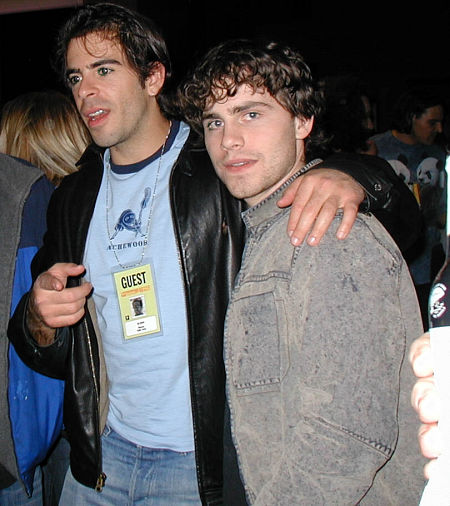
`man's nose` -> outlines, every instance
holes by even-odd
[[[98,89],[93,78],[87,75],[83,77],[76,90],[76,92],[80,98],[84,99],[92,95],[95,95],[98,91]]]
[[[238,126],[232,125],[225,125],[223,129],[223,133],[222,140],[221,144],[223,148],[227,150],[238,149],[244,145],[244,139],[243,135],[241,131]]]

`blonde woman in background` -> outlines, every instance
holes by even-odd
[[[91,141],[91,137],[72,102],[68,97],[58,91],[40,91],[23,94],[7,102],[2,109],[0,128],[0,151],[6,154],[20,158],[29,162],[43,171],[48,179],[56,186],[61,182],[62,178],[76,170],[76,164],[87,146]]]
[[[77,170],[76,164],[91,140],[90,135],[70,99],[62,93],[55,91],[38,91],[20,95],[6,103],[1,110],[0,131],[0,152],[25,160],[41,170],[54,186],[58,186],[65,176]],[[42,497],[34,493],[33,499],[44,506],[54,506],[58,504],[65,476],[69,463],[69,444],[64,435],[59,439],[42,465]]]

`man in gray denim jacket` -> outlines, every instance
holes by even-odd
[[[280,195],[295,178],[317,162],[310,159],[325,144],[321,130],[313,124],[321,112],[321,102],[308,68],[298,53],[275,43],[266,45],[242,40],[224,42],[208,53],[182,88],[190,121],[202,125],[207,149],[218,174],[233,195],[246,201],[249,207],[242,215],[247,229],[246,248],[229,306],[225,329],[225,360],[231,427],[247,503],[262,505],[328,505],[332,504],[417,505],[424,484],[415,434],[417,425],[408,399],[414,379],[404,356],[409,345],[421,332],[421,321],[414,288],[404,259],[391,237],[373,216],[360,214],[347,241],[335,239],[341,217],[339,213],[318,248],[294,247],[283,239],[289,214],[276,205]]]

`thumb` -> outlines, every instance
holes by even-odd
[[[62,291],[65,287],[67,282],[67,278],[71,276],[78,276],[84,272],[84,266],[71,263],[60,263],[53,265],[50,269],[39,276],[39,284],[40,288],[47,290]]]
[[[301,184],[302,178],[300,177],[293,181],[289,186],[283,193],[279,200],[278,199],[277,205],[282,208],[290,206],[293,202],[295,196],[298,189]]]
[[[44,290],[55,291],[62,291],[65,287],[67,279],[67,276],[62,279],[59,278],[55,275],[48,271],[41,274],[38,279],[38,284],[40,288]]]

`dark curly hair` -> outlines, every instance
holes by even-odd
[[[224,42],[210,50],[202,59],[178,89],[177,98],[181,113],[189,124],[201,134],[203,133],[202,122],[203,113],[213,103],[226,97],[233,97],[240,86],[247,85],[256,90],[264,88],[288,111],[294,116],[301,116],[308,119],[312,117],[318,118],[322,114],[323,98],[313,79],[309,68],[300,54],[289,47],[276,42],[265,42],[256,40],[236,39]],[[326,152],[326,139],[320,127],[314,128],[310,136],[306,139],[305,148],[308,160]]]
[[[104,35],[105,39],[117,42],[123,50],[128,63],[135,71],[142,85],[151,73],[154,65],[158,62],[165,66],[166,76],[166,83],[171,76],[171,63],[166,43],[155,23],[149,19],[131,10],[119,5],[108,3],[87,4],[76,11],[61,28],[57,37],[55,55],[53,64],[61,79],[67,84],[67,70],[66,57],[69,44],[74,38],[83,38],[93,33]]]
[[[431,90],[423,87],[415,87],[403,93],[398,99],[394,106],[391,123],[391,128],[395,129],[402,133],[410,134],[412,131],[414,118],[418,118],[429,108],[443,104],[442,98]]]

